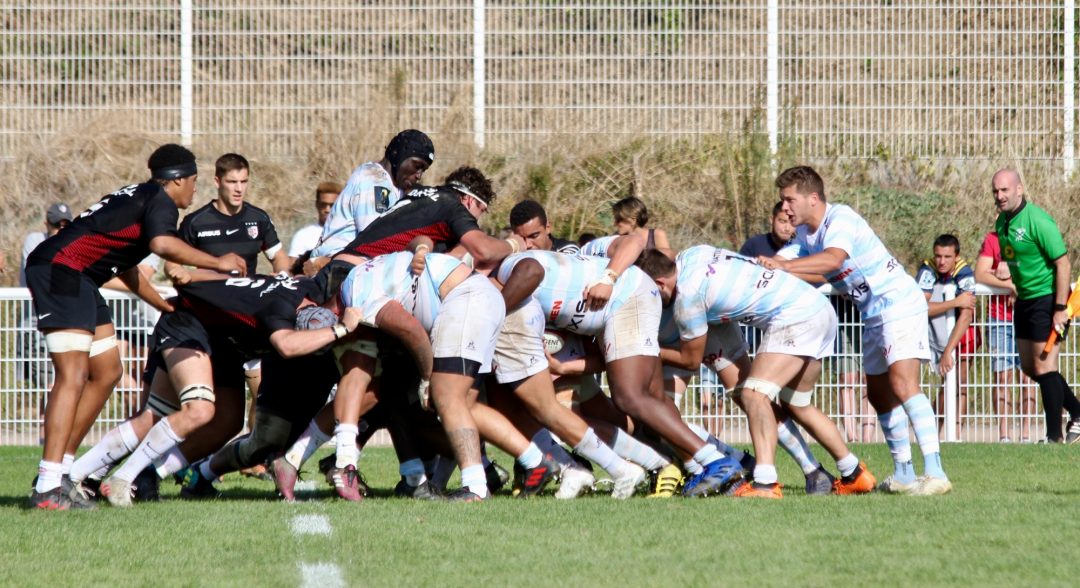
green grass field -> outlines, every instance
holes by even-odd
[[[38,448],[0,448],[0,585],[313,586],[651,586],[770,585],[797,586],[1076,586],[1080,572],[1075,560],[1080,542],[1080,447],[966,444],[945,446],[945,462],[957,489],[945,497],[919,498],[878,495],[851,497],[808,497],[803,494],[800,474],[789,459],[779,463],[786,496],[782,501],[742,501],[729,498],[614,501],[604,496],[590,496],[568,503],[545,497],[525,501],[502,496],[482,504],[422,503],[388,497],[398,476],[391,449],[366,450],[361,467],[378,496],[357,505],[336,500],[320,479],[309,499],[289,505],[274,499],[272,483],[231,476],[222,481],[223,499],[203,503],[180,501],[172,484],[163,484],[164,501],[121,510],[105,505],[93,512],[33,512],[23,507],[39,454]],[[880,478],[888,473],[889,457],[883,444],[854,448]],[[306,521],[327,534],[294,532],[297,516]],[[332,566],[338,575],[319,577]]]

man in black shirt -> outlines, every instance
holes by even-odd
[[[580,248],[576,242],[551,236],[551,225],[544,209],[539,203],[533,200],[527,199],[519,202],[511,209],[509,219],[512,232],[523,238],[527,250],[549,250],[569,254],[580,254]]]
[[[246,268],[241,258],[232,254],[216,257],[192,248],[176,236],[177,209],[189,207],[194,195],[197,169],[194,154],[179,145],[168,144],[156,149],[147,162],[152,174],[150,182],[128,186],[106,196],[76,218],[67,228],[40,244],[27,260],[27,284],[33,297],[39,328],[43,331],[56,372],[56,380],[48,397],[45,419],[45,446],[30,507],[54,510],[91,507],[81,492],[66,481],[64,463],[72,463],[75,451],[111,393],[123,370],[115,341],[115,331],[109,311],[97,288],[114,276],[120,276],[136,294],[160,310],[173,310],[134,267],[152,252],[167,260],[244,276]]]

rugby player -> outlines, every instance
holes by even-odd
[[[665,350],[660,353],[677,358],[682,365],[700,365],[704,357],[710,328],[743,321],[764,331],[761,346],[748,372],[733,391],[747,415],[756,460],[752,483],[739,486],[734,495],[741,497],[783,498],[775,467],[778,422],[772,404],[778,402],[824,446],[836,460],[843,477],[833,484],[838,494],[869,493],[877,481],[846,446],[835,424],[810,401],[820,370],[820,359],[831,352],[837,321],[826,298],[809,285],[788,274],[764,268],[733,252],[702,245],[683,250],[674,261],[658,251],[646,251],[639,265],[655,281],[665,305],[672,306],[672,315],[682,339],[678,350]]]
[[[146,183],[128,186],[106,196],[77,217],[67,228],[46,240],[33,251],[27,261],[26,276],[40,327],[57,373],[45,410],[45,441],[36,484],[29,501],[30,507],[54,510],[93,507],[82,492],[65,480],[76,450],[111,393],[123,370],[116,344],[114,326],[98,288],[112,277],[123,277],[130,289],[157,309],[164,311],[173,309],[134,267],[151,253],[172,261],[244,276],[246,269],[241,257],[231,254],[218,257],[193,249],[175,235],[179,208],[188,208],[194,196],[197,170],[194,153],[178,145],[164,144],[147,159],[152,178]]]
[[[758,258],[767,269],[781,269],[815,283],[825,279],[842,294],[853,300],[865,321],[862,350],[869,398],[876,411],[894,462],[894,472],[878,485],[883,491],[919,495],[935,495],[950,492],[952,485],[942,468],[939,439],[933,407],[926,395],[920,392],[920,365],[929,360],[927,304],[915,281],[888,251],[864,219],[848,206],[827,203],[823,179],[811,167],[801,166],[784,170],[775,180],[785,210],[797,228],[794,239],[773,258]],[[924,476],[916,478],[912,464],[908,430],[910,422],[924,456]]]

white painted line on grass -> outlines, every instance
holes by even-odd
[[[290,524],[293,535],[331,535],[332,528],[327,517],[320,515],[298,515],[292,519]]]
[[[299,563],[299,569],[301,577],[301,588],[344,588],[345,584],[343,576],[339,567],[335,564],[318,562],[320,563]]]

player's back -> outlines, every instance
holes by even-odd
[[[764,328],[772,324],[788,324],[804,321],[821,312],[831,312],[831,308],[826,298],[804,281],[781,270],[770,270],[735,252],[700,244],[680,252],[676,259],[678,273],[676,302],[676,313],[687,312],[700,315],[700,308],[705,310],[705,321],[713,324],[736,321]]]

